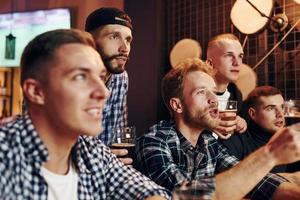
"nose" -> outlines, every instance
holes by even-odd
[[[277,108],[276,111],[276,117],[278,117],[279,118],[284,116],[284,110],[281,108]]]
[[[130,51],[130,46],[131,48],[130,44],[131,46],[130,42],[129,42],[126,40],[121,40],[120,43],[119,52],[124,53],[129,53]]]
[[[216,96],[213,92],[209,92],[207,99],[208,97],[208,104],[214,107],[217,107],[218,105],[218,101]]]
[[[110,94],[110,93],[105,84],[104,85],[104,81],[100,79],[101,80],[95,81],[94,85],[94,89],[91,95],[92,98],[97,99],[104,100],[106,101]]]
[[[242,57],[241,59],[238,55],[237,57],[234,57],[233,60],[233,66],[241,66],[242,64]]]

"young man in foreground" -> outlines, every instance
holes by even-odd
[[[103,107],[109,94],[103,81],[106,71],[98,52],[94,49],[95,45],[91,36],[87,33],[76,30],[54,30],[40,35],[35,38],[26,46],[21,59],[21,84],[24,96],[27,104],[28,114],[20,117],[5,127],[0,127],[0,199],[54,199],[58,200],[73,199],[164,199],[168,197],[167,192],[143,176],[132,168],[123,165],[110,151],[107,147],[96,138],[102,127],[101,123]]]

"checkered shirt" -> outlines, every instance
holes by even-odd
[[[79,179],[78,186],[78,200],[84,200],[135,199],[143,199],[148,196],[158,195],[170,198],[168,192],[154,183],[131,167],[125,166],[117,159],[103,143],[96,138],[84,136],[80,136],[77,141],[72,150],[72,161],[77,171]],[[49,158],[47,150],[35,129],[28,115],[26,115],[9,124],[5,127],[0,128],[0,200],[46,200],[48,191],[46,182],[40,173],[42,164]]]
[[[113,135],[112,132],[112,128],[119,127],[123,127],[127,126],[127,120],[128,116],[127,107],[127,97],[129,80],[128,75],[126,71],[122,72],[124,73],[118,74],[112,74],[109,80],[106,85],[110,92],[110,95],[105,105],[103,112],[103,117],[102,121],[103,131],[99,136],[102,142],[107,145],[110,145],[112,140]]]
[[[196,180],[200,181],[212,177],[216,174],[230,168],[238,163],[237,158],[228,154],[227,149],[215,139],[209,131],[203,131],[198,140],[196,147],[193,147],[190,142],[186,140],[184,136],[175,128],[175,123],[172,121],[161,121],[160,123],[151,127],[148,133],[137,139],[136,149],[138,168],[141,172],[148,176],[157,183],[171,190],[185,180]],[[280,183],[287,181],[287,180],[274,174],[268,174],[257,186],[253,191],[251,195],[251,199],[271,199],[272,195]]]

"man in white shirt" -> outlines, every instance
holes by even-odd
[[[94,41],[90,34],[76,30],[54,30],[42,34],[33,39],[26,47],[22,55],[21,64],[21,84],[27,107],[28,113],[20,117],[5,127],[0,127],[0,199],[54,199],[58,200],[69,199],[165,199],[169,198],[168,193],[163,189],[142,175],[134,169],[126,166],[116,158],[106,146],[96,138],[102,128],[101,121],[103,108],[109,93],[103,81],[106,71],[100,56],[96,50]]]

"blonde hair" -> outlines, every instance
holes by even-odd
[[[176,97],[182,99],[183,97],[183,83],[188,73],[196,71],[200,71],[205,73],[213,77],[215,73],[212,67],[212,66],[198,58],[187,58],[180,62],[163,77],[161,91],[163,100],[172,115],[172,110],[169,103],[171,98]]]
[[[215,48],[219,48],[222,44],[222,42],[231,41],[236,41],[240,42],[239,40],[234,34],[230,33],[223,33],[225,34],[220,34],[213,37],[209,40],[207,48],[207,59],[211,57],[212,55],[212,50]]]

